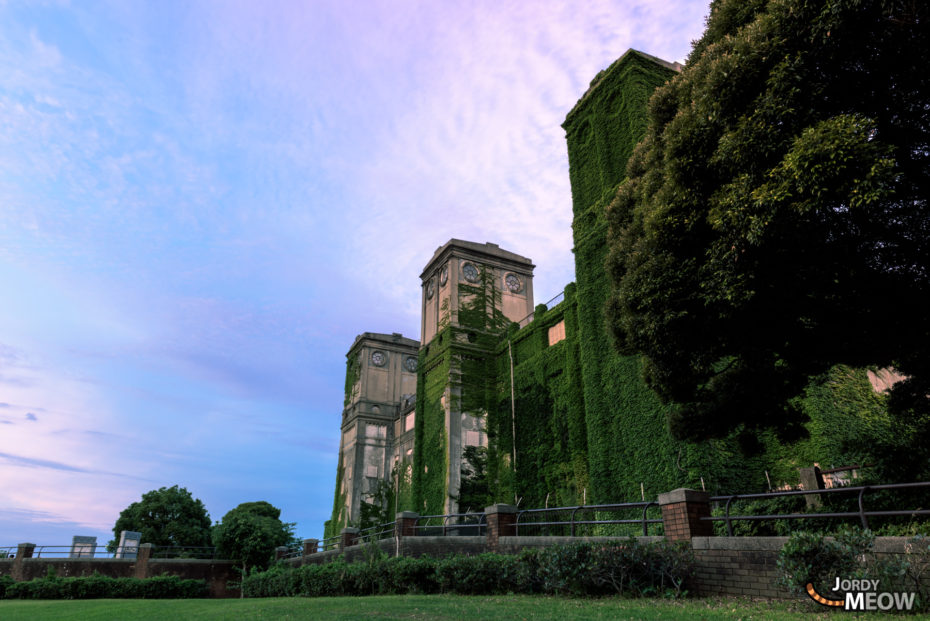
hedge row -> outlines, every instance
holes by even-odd
[[[207,586],[205,580],[184,579],[174,576],[161,576],[142,579],[132,578],[111,578],[96,573],[92,576],[68,578],[62,578],[51,575],[25,582],[16,582],[8,576],[0,576],[0,599],[96,599],[100,598],[115,599],[177,599],[200,598],[207,596]]]
[[[385,594],[413,594],[450,593],[468,595],[485,595],[515,593],[538,593],[580,596],[598,596],[619,594],[627,596],[663,596],[678,597],[684,594],[686,583],[692,572],[693,556],[689,546],[663,542],[641,544],[632,538],[625,542],[584,543],[525,550],[519,555],[482,554],[475,556],[454,556],[441,559],[429,558],[397,558],[375,557],[366,562],[348,563],[340,560],[324,565],[307,565],[294,569],[281,565],[264,572],[248,575],[243,582],[243,590],[246,597],[319,596],[351,596]]]

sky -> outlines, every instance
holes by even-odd
[[[109,540],[119,512],[150,490],[179,484],[203,501],[214,522],[241,502],[265,500],[280,508],[300,537],[319,537],[332,510],[347,350],[362,331],[397,333],[419,339],[420,272],[437,248],[453,237],[496,244],[534,260],[536,303],[551,299],[574,279],[567,152],[561,123],[594,76],[630,48],[682,63],[705,23],[705,0],[473,1],[139,1],[23,2],[0,0],[0,544],[68,545],[75,534]]]

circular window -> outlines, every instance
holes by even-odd
[[[518,275],[511,273],[507,273],[504,279],[506,288],[513,293],[520,293],[523,288],[523,284],[521,279]]]
[[[434,294],[434,282],[432,278],[427,282],[426,289],[426,295],[427,299],[431,299]]]
[[[470,263],[464,263],[462,269],[465,280],[469,282],[474,283],[478,282],[479,277],[479,273],[477,268],[474,264]]]
[[[440,286],[444,286],[448,279],[448,265],[446,265],[441,268],[439,278],[439,282]]]
[[[378,367],[381,367],[385,365],[387,360],[387,356],[383,351],[377,350],[372,353],[370,359],[371,364]]]
[[[414,372],[417,370],[417,366],[418,362],[417,358],[412,356],[408,356],[404,362],[404,366],[408,372]]]

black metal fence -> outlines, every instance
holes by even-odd
[[[905,483],[863,486],[855,487],[839,487],[827,489],[786,491],[754,494],[738,494],[710,497],[711,502],[723,505],[725,515],[702,518],[712,522],[725,522],[728,536],[734,536],[733,521],[807,520],[812,519],[844,519],[857,518],[864,529],[870,528],[869,518],[907,516],[930,516],[930,509],[919,508],[915,509],[875,510],[870,511],[866,509],[866,495],[872,492],[909,489],[930,488],[930,482]],[[734,501],[747,500],[762,500],[802,496],[830,497],[844,494],[857,494],[857,511],[809,511],[802,513],[731,515],[731,508]],[[930,496],[923,498],[924,507],[930,505]]]
[[[358,536],[358,540],[361,542],[371,543],[383,539],[393,537],[396,522],[391,522],[367,528],[359,531]]]
[[[418,516],[414,527],[417,535],[457,536],[484,536],[486,532],[486,513],[471,512],[453,514]]]
[[[37,545],[32,549],[31,558],[63,558],[86,559],[127,559],[131,560],[138,557],[139,546],[126,546],[109,551],[105,546],[71,545]],[[155,559],[217,559],[215,547],[161,546],[154,546],[150,558]],[[17,554],[18,546],[0,547],[0,558],[12,558]]]
[[[334,550],[339,548],[341,537],[337,535],[332,537],[322,539],[319,543],[319,547],[320,551]]]
[[[551,309],[564,301],[564,290],[545,303],[547,310]],[[535,311],[517,322],[520,328],[524,327],[533,321],[535,317]]]
[[[662,518],[648,517],[650,508],[655,515],[659,511],[657,502],[636,502],[599,505],[584,505],[578,506],[523,510],[518,512],[516,524],[516,535],[585,536],[625,536],[640,533],[644,536],[649,535],[649,524],[662,524]]]

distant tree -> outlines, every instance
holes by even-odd
[[[610,255],[607,266],[614,287],[607,312],[620,349],[644,354],[647,381],[665,401],[674,404],[670,427],[679,438],[698,439],[769,427],[789,438],[803,434],[799,400],[810,380],[839,363],[862,367],[894,367],[909,378],[893,388],[889,402],[904,426],[930,442],[930,229],[930,70],[930,3],[911,0],[713,0],[704,36],[696,42],[684,70],[655,94],[650,103],[648,133],[630,159],[627,177],[608,210]]]
[[[133,503],[121,512],[113,528],[114,540],[109,542],[108,549],[114,551],[119,541],[121,530],[141,532],[143,543],[150,543],[159,546],[183,546],[198,547],[211,545],[211,520],[201,500],[193,498],[189,490],[176,486],[170,488],[164,487],[143,494],[141,500]]]
[[[266,569],[274,556],[275,548],[294,543],[294,524],[280,522],[280,509],[264,501],[242,503],[228,512],[219,523],[214,526],[212,535],[219,557],[241,561],[243,572],[251,568]]]

